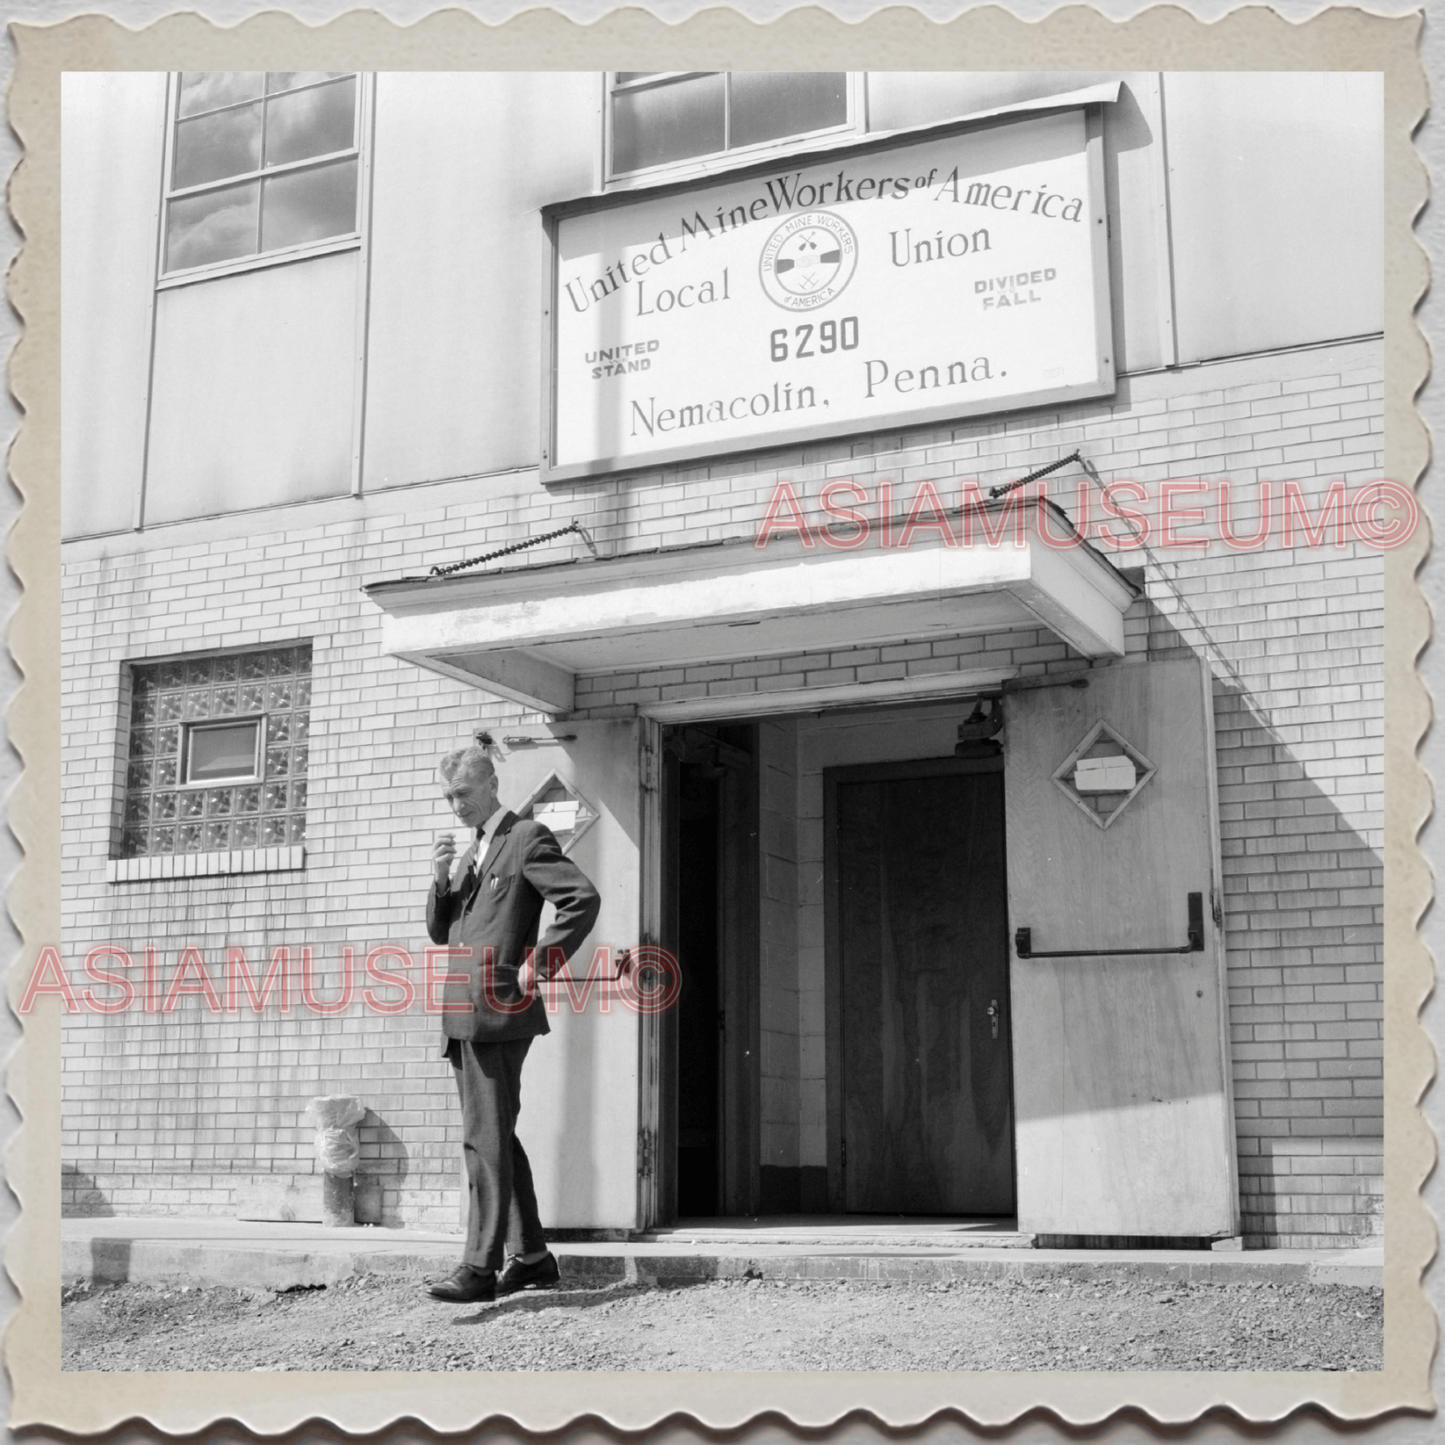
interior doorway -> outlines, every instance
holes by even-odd
[[[1015,1208],[1002,756],[983,756],[831,768],[824,774],[828,1027],[829,1189],[831,1208],[852,1213],[1008,1216]]]
[[[669,1128],[663,1134],[665,1218],[750,1214],[755,1210],[758,1190],[758,780],[756,727],[747,723],[667,727],[663,734],[663,944],[678,957],[683,985],[665,1039]]]

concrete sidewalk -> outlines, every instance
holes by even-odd
[[[616,1282],[680,1284],[724,1277],[932,1282],[1052,1276],[1207,1282],[1313,1283],[1382,1287],[1383,1243],[1353,1249],[1236,1251],[1035,1249],[1004,1221],[867,1223],[779,1220],[687,1225],[620,1241],[554,1242],[564,1279],[580,1284]],[[339,1229],[316,1224],[245,1222],[222,1218],[116,1217],[62,1219],[62,1281],[240,1286],[279,1290],[330,1285],[361,1275],[414,1278],[451,1272],[460,1252],[459,1234],[374,1226]]]

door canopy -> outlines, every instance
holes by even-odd
[[[745,540],[526,566],[480,574],[405,578],[370,585],[364,590],[384,611],[383,648],[387,653],[554,716],[572,711],[576,675],[621,672],[976,634],[1047,629],[1088,659],[1124,655],[1123,614],[1138,591],[1087,544],[1062,545],[1069,524],[1058,511],[1045,523],[1033,497],[1023,504],[1026,524],[997,544],[946,545],[932,532],[909,547],[879,547],[875,538],[849,550],[779,535],[760,548]],[[801,695],[768,694],[748,699],[752,710],[783,711],[829,705],[828,688]],[[960,673],[927,680],[935,692],[983,687],[1013,674],[1008,667],[987,674]],[[883,699],[886,689],[870,684],[867,697],[837,688],[839,705]],[[1037,523],[1049,526],[1051,541],[1041,541]]]

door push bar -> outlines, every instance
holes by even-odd
[[[1163,946],[1151,948],[1127,948],[1080,950],[1037,951],[1032,948],[1030,927],[1019,927],[1015,934],[1015,946],[1019,958],[1025,960],[1033,958],[1073,958],[1155,954],[1185,954],[1204,951],[1203,895],[1199,892],[1192,892],[1187,895],[1188,920],[1187,925],[1187,942],[1180,946]]]

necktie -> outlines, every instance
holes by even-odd
[[[481,835],[478,831],[467,849],[459,859],[454,876],[458,881],[454,886],[464,897],[469,898],[476,885],[477,860],[481,844]]]

